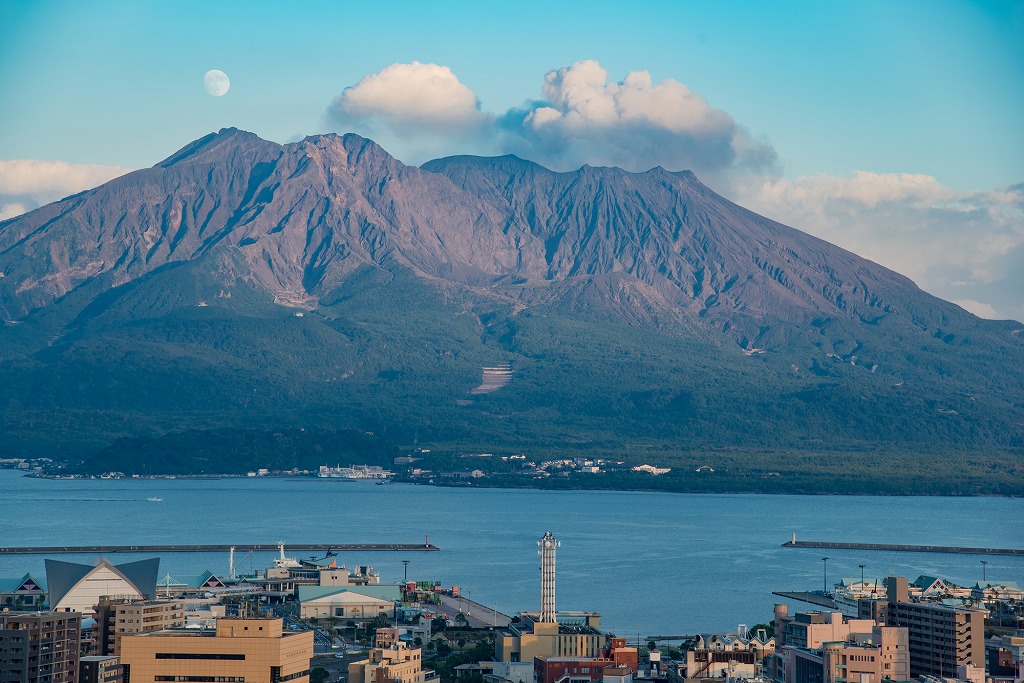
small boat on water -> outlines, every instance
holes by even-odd
[[[148,497],[146,500],[149,502],[163,502],[163,500],[161,497],[157,497],[153,496],[155,497]]]

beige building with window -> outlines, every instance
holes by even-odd
[[[95,624],[91,652],[96,655],[120,655],[120,640],[125,635],[145,633],[184,627],[185,623],[184,603],[175,601],[140,601],[136,602],[119,599],[109,599],[104,596],[95,608]]]
[[[218,619],[215,632],[158,631],[140,635],[126,635],[121,638],[121,660],[125,681],[132,683],[162,683],[180,681],[195,683],[283,683],[289,681],[308,683],[311,658],[313,654],[313,631],[283,632],[282,619],[226,619]]]
[[[536,613],[519,613],[505,630],[497,634],[495,641],[495,660],[505,662],[531,662],[537,656],[589,658],[598,657],[607,640],[600,630],[600,616],[595,613],[558,613],[568,619],[561,622],[543,622]]]
[[[910,680],[910,667],[908,633],[906,628],[875,626],[869,640],[858,635],[852,637],[859,642],[831,642],[822,644],[822,652],[825,683],[881,683],[886,679],[901,681]]]
[[[422,669],[421,649],[408,647],[406,643],[397,639],[397,633],[395,629],[382,628],[377,630],[376,642],[378,646],[371,651],[368,659],[350,663],[348,670],[348,683],[426,683],[440,680],[435,672]]]

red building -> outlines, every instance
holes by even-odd
[[[627,647],[624,638],[611,638],[607,648],[602,649],[601,656],[596,658],[552,657],[541,656],[534,659],[535,683],[587,683],[603,680],[604,670],[609,667],[624,667],[635,675],[638,670],[638,654],[636,648]]]

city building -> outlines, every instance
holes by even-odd
[[[280,618],[226,618],[217,620],[216,631],[189,630],[170,630],[123,636],[121,640],[121,662],[125,681],[132,683],[154,683],[168,681],[243,683],[284,683],[290,681],[308,683],[314,636],[312,631],[285,632]]]
[[[96,624],[92,628],[92,646],[89,651],[94,655],[119,655],[122,636],[185,627],[185,616],[184,603],[175,601],[133,601],[125,599],[112,599],[104,596],[96,606],[94,617]]]
[[[598,658],[611,643],[611,639],[600,631],[600,615],[592,612],[557,612],[555,600],[556,578],[556,553],[560,543],[548,532],[537,542],[541,559],[541,612],[520,612],[504,630],[495,635],[495,660],[502,662],[531,662],[537,657]]]
[[[1015,633],[992,638],[986,645],[986,649],[988,656],[988,668],[989,678],[995,683],[1024,683],[1024,630],[1017,630]]]
[[[224,589],[229,583],[208,570],[198,575],[177,575],[173,576],[168,573],[156,583],[157,595],[164,598],[201,595],[207,592]]]
[[[887,596],[885,600],[859,600],[860,617],[873,620],[881,625],[903,627],[909,630],[910,677],[929,676],[956,677],[958,667],[969,665],[983,668],[985,664],[984,635],[984,610],[929,602],[915,602],[910,599],[908,580],[904,577],[889,577],[886,582]]]
[[[619,638],[611,638],[608,646],[600,651],[597,657],[573,657],[540,655],[533,658],[534,670],[534,683],[557,683],[564,680],[568,683],[589,683],[593,681],[602,681],[607,676],[620,677],[628,675],[630,680],[638,672],[638,657],[636,648],[627,647],[625,639]],[[621,673],[610,672],[612,669]]]
[[[971,589],[970,596],[985,603],[992,603],[996,601],[1019,601],[1024,600],[1024,591],[1016,583],[1011,581],[994,580],[990,581],[978,582]]]
[[[684,654],[684,660],[669,669],[670,678],[676,680],[718,678],[746,679],[755,678],[761,675],[764,658],[775,652],[775,638],[770,638],[762,631],[752,637],[745,627],[741,627],[736,634],[698,636]]]
[[[11,610],[27,610],[36,611],[46,603],[46,591],[44,582],[30,573],[27,573],[20,577],[12,578],[0,578],[0,608],[5,608]]]
[[[424,683],[438,681],[439,677],[432,670],[422,670],[421,648],[411,647],[400,639],[395,629],[383,628],[376,631],[376,647],[370,651],[368,658],[350,663],[348,669],[348,683]]]
[[[397,585],[380,584],[369,586],[298,586],[298,600],[300,604],[300,616],[305,619],[310,618],[328,618],[335,617],[347,620],[370,620],[382,613],[392,619],[395,615],[395,604],[401,600],[401,587]]]
[[[86,616],[92,616],[95,607],[103,596],[140,600],[155,599],[159,557],[116,565],[102,559],[93,565],[89,565],[46,559],[45,564],[50,606],[52,610],[60,612],[78,612]]]
[[[775,638],[777,647],[788,646],[807,649],[818,649],[826,642],[844,641],[853,633],[871,633],[876,621],[868,618],[857,619],[846,617],[840,612],[802,612],[791,616],[785,603],[775,606]]]
[[[537,613],[519,613],[505,629],[495,636],[495,657],[496,661],[529,662],[538,656],[559,657],[592,658],[597,657],[608,639],[600,630],[600,615],[593,613],[557,613],[555,622],[543,622]]]
[[[74,613],[60,613],[54,612],[36,613],[0,612],[0,680],[4,683],[77,683],[79,674],[79,644],[81,615]]]
[[[830,642],[822,645],[822,655],[825,683],[881,683],[886,679],[901,681],[909,680],[910,676],[908,633],[906,628],[874,626],[870,639],[864,638],[858,634],[853,642]]]
[[[910,676],[910,655],[908,629],[904,627],[883,626],[870,619],[857,619],[846,617],[841,612],[809,612],[790,615],[786,605],[780,603],[775,609],[776,651],[765,657],[762,670],[765,678],[776,683],[881,683],[885,680],[908,680]],[[723,677],[738,678],[734,671],[746,673],[745,669],[734,665],[720,673]]]
[[[261,589],[262,594],[273,600],[283,601],[296,596],[297,586],[327,586],[340,587],[377,585],[380,581],[379,573],[374,571],[372,567],[365,565],[357,566],[350,570],[344,565],[338,567],[335,555],[329,553],[325,558],[302,560],[290,560],[286,563],[278,561],[259,576],[253,577],[243,577],[239,586],[252,586]]]
[[[79,683],[122,683],[122,672],[119,657],[115,656],[105,656],[89,655],[80,657],[79,678]]]

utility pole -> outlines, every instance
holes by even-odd
[[[822,557],[823,565],[823,593],[828,596],[827,583],[827,565],[828,557]]]

